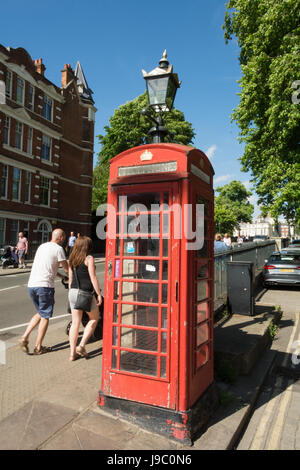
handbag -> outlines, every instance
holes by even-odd
[[[86,312],[90,312],[91,310],[92,301],[94,293],[94,292],[85,291],[80,289],[80,286],[79,281],[77,275],[76,269],[75,267],[74,272],[78,287],[78,292],[76,302],[74,306],[74,309],[78,310],[82,310]]]

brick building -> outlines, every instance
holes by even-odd
[[[27,234],[33,253],[41,242],[47,241],[52,230],[57,227],[63,228],[67,234],[72,231],[87,235],[91,233],[91,208],[95,106],[79,61],[74,71],[67,63],[61,73],[61,87],[55,85],[45,77],[45,66],[42,59],[32,60],[27,51],[22,48],[6,48],[0,45],[0,116],[0,246],[16,243],[18,232],[22,231]]]

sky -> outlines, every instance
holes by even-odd
[[[169,60],[182,83],[175,98],[175,107],[183,112],[186,120],[191,122],[196,134],[193,145],[206,153],[210,159],[215,172],[214,187],[222,186],[235,179],[243,182],[247,188],[251,190],[251,174],[242,172],[239,158],[243,153],[243,147],[238,141],[239,128],[231,120],[232,111],[239,103],[239,86],[237,82],[242,75],[238,59],[239,50],[236,40],[225,43],[223,28],[226,1],[222,0],[84,0],[26,0],[14,0],[13,7],[7,2],[2,2],[0,14],[0,43],[5,47],[24,47],[33,59],[42,58],[46,68],[45,76],[56,85],[61,87],[61,72],[66,62],[74,68],[79,59],[89,86],[94,92],[93,96],[97,110],[95,126],[95,165],[100,147],[96,136],[105,133],[104,128],[118,107],[145,92],[145,82],[141,70],[150,71],[156,67],[166,48]],[[250,199],[256,206],[254,216],[259,215],[255,193]]]

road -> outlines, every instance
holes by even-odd
[[[0,277],[0,339],[4,339],[5,335],[10,337],[21,334],[34,313],[34,308],[32,302],[29,297],[27,289],[27,285],[30,273],[24,272]],[[67,313],[67,291],[61,283],[61,281],[58,277],[55,283],[55,305],[53,317],[49,325],[66,318],[66,324],[71,315]],[[104,273],[105,263],[96,263],[96,272],[103,291],[104,285]]]

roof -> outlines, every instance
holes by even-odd
[[[77,84],[79,93],[82,99],[89,101],[93,103],[94,103],[94,101],[92,97],[93,92],[88,86],[82,67],[80,62],[78,61],[76,65],[75,72],[75,76],[77,79]]]

